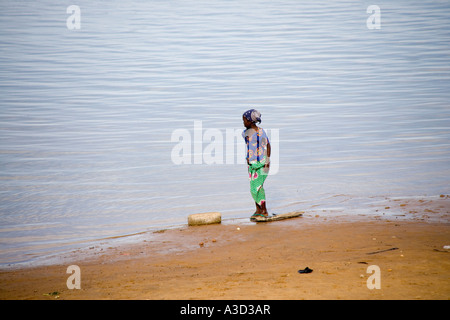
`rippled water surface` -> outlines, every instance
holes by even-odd
[[[377,1],[381,11],[381,29],[370,30],[367,25],[369,1],[77,1],[0,1],[0,264],[27,261],[70,245],[86,243],[96,239],[139,232],[158,227],[185,223],[187,214],[208,211],[221,211],[224,219],[245,218],[254,210],[245,165],[238,156],[244,147],[240,138],[226,137],[227,130],[240,133],[242,112],[252,107],[261,110],[264,128],[276,134],[272,138],[277,166],[265,184],[269,207],[274,211],[305,210],[314,206],[333,206],[337,197],[366,200],[372,197],[431,196],[449,193],[450,152],[450,5],[448,1]],[[174,164],[173,151],[179,144],[176,132],[186,132],[191,139],[189,158],[193,164]],[[70,15],[66,10],[73,3],[80,7],[81,26],[80,30],[68,30],[66,22]],[[213,146],[217,147],[214,155],[219,164],[208,164],[205,158]]]

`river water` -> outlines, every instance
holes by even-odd
[[[273,168],[265,186],[270,211],[308,210],[313,207],[348,209],[342,203],[351,203],[356,208],[373,200],[394,197],[433,196],[450,193],[450,2],[443,1],[376,1],[380,11],[379,29],[371,29],[367,22],[374,12],[367,13],[370,1],[86,1],[3,1],[0,6],[0,264],[5,265],[27,262],[74,245],[84,245],[96,240],[186,223],[187,214],[209,211],[221,211],[224,219],[247,219],[254,209],[242,156],[242,112],[254,107],[262,113],[262,127],[271,133]],[[71,5],[79,6],[79,12],[68,10]],[[179,156],[186,161],[178,165]]]

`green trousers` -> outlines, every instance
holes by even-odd
[[[268,174],[264,169],[264,163],[255,163],[248,166],[249,177],[250,183],[250,188],[251,194],[255,202],[259,205],[266,201],[265,192],[263,185]]]

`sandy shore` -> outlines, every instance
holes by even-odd
[[[136,243],[94,247],[73,252],[65,264],[31,268],[0,271],[0,299],[297,299],[450,299],[450,251],[443,247],[450,244],[449,197],[443,197],[434,201],[407,200],[390,202],[389,206],[381,205],[376,215],[347,218],[305,213],[304,217],[279,222],[254,224],[233,222],[217,225],[178,228],[143,234]],[[81,289],[68,289],[66,283],[68,276],[66,269],[71,264],[79,265],[81,272]],[[371,264],[380,267],[380,289],[368,289],[367,280],[372,274],[366,271]],[[384,217],[382,211],[397,210],[399,216]],[[298,270],[308,267],[314,271],[308,274],[298,274]],[[428,217],[439,214],[442,222],[435,222]]]

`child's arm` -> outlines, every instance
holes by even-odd
[[[269,141],[268,140],[267,147],[266,162],[264,166],[264,170],[267,172],[269,171],[270,165],[271,146]],[[270,161],[267,161],[268,160]]]

